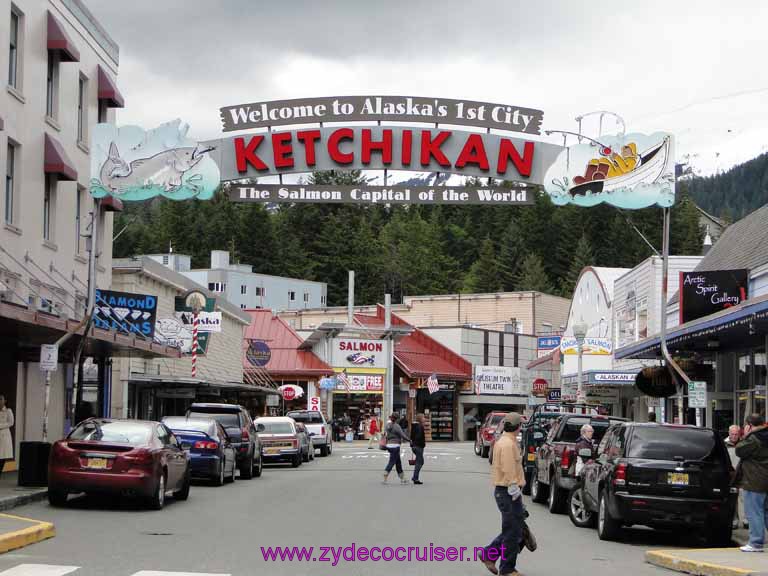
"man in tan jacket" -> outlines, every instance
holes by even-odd
[[[491,573],[506,576],[520,576],[516,569],[516,562],[520,544],[524,519],[524,508],[522,498],[522,489],[525,484],[525,480],[520,451],[517,440],[517,432],[521,425],[522,417],[517,413],[509,413],[504,418],[504,432],[494,445],[491,478],[494,488],[494,497],[502,518],[501,532],[485,549],[485,556],[481,561]],[[495,566],[497,558],[499,562],[499,570]]]

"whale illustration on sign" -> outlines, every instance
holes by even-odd
[[[215,148],[195,142],[187,137],[188,126],[177,119],[148,132],[136,126],[118,127],[107,124],[99,124],[94,131],[95,152],[92,156],[91,194],[97,198],[111,195],[122,200],[144,200],[158,195],[175,200],[181,200],[190,198],[209,199],[219,184],[219,167],[208,154]]]

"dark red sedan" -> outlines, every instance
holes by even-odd
[[[50,504],[56,506],[65,505],[69,493],[105,493],[139,497],[146,500],[151,509],[162,509],[167,492],[171,491],[177,500],[187,500],[190,488],[190,469],[189,458],[175,437],[164,424],[156,422],[92,418],[81,422],[65,439],[55,442],[50,453],[48,479],[48,495]]]

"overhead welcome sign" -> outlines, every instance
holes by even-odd
[[[533,190],[542,186],[546,172],[563,147],[529,139],[527,135],[539,135],[543,111],[518,106],[463,100],[406,96],[340,96],[332,97],[249,103],[221,108],[222,130],[226,132],[260,128],[268,130],[205,142],[220,169],[222,181],[234,183],[228,187],[231,200],[241,202],[292,203],[299,202],[387,204],[532,204]],[[328,170],[348,170],[352,169],[415,171],[483,178],[488,186],[411,186],[399,184],[376,186],[289,185],[256,183],[259,177]],[[421,126],[361,126],[360,121],[378,122],[418,122]],[[455,130],[454,126],[472,126],[486,129],[483,133]],[[300,124],[302,128],[274,131],[274,127]],[[491,133],[491,129],[520,134],[524,137]],[[353,123],[347,127],[338,123]]]

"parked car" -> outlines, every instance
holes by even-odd
[[[55,442],[50,450],[48,473],[48,498],[51,505],[60,506],[65,504],[69,494],[85,492],[135,496],[145,499],[150,508],[162,509],[167,491],[172,491],[176,500],[185,500],[189,497],[191,479],[189,457],[170,430],[163,423],[133,420],[117,420],[98,418],[89,418],[76,426],[65,439]]]
[[[212,418],[219,422],[225,430],[236,453],[236,458],[241,478],[250,480],[253,476],[261,477],[263,466],[261,445],[253,421],[245,408],[232,404],[208,403],[193,403],[186,412],[186,418]]]
[[[596,458],[585,465],[583,497],[587,512],[597,516],[598,536],[604,541],[618,538],[621,526],[642,525],[653,527],[679,527],[687,531],[692,529],[701,531],[711,546],[727,546],[731,543],[733,514],[738,491],[730,486],[730,461],[723,439],[711,429],[650,423],[624,423],[612,426],[599,445]]]
[[[320,455],[324,457],[332,453],[332,432],[331,427],[327,422],[322,412],[309,410],[289,411],[286,416],[293,418],[295,421],[305,425],[313,440],[314,448],[320,450]]]
[[[303,462],[309,462],[310,460],[314,460],[314,454],[315,450],[313,444],[313,439],[311,435],[304,424],[297,421],[295,425],[299,441]]]
[[[563,413],[560,406],[556,405],[542,405],[534,411],[526,423],[521,429],[521,436],[520,445],[526,482],[523,493],[527,495],[530,494],[533,476],[536,460],[536,451],[543,443],[550,430],[552,425]]]
[[[475,454],[484,458],[488,457],[491,442],[493,439],[494,432],[499,423],[508,412],[492,412],[487,414],[481,425],[478,427],[478,431],[476,436],[474,448]]]
[[[292,418],[284,417],[262,417],[255,420],[256,429],[260,439],[263,453],[262,457],[266,462],[283,461],[289,461],[294,468],[302,464],[304,449],[301,442],[300,434],[297,430],[297,424]]]
[[[598,444],[611,425],[627,420],[623,418],[603,416],[595,414],[564,414],[554,422],[547,437],[541,446],[537,449],[531,489],[531,495],[534,502],[543,502],[547,500],[549,511],[556,514],[564,511],[568,496],[577,483],[575,468],[577,457],[575,453],[575,444],[579,437],[582,426],[588,424],[594,428],[593,443]]]
[[[180,442],[182,448],[189,453],[192,478],[201,478],[209,480],[219,487],[227,481],[234,483],[237,471],[236,453],[227,434],[222,426],[213,419],[174,417],[166,417],[161,421],[167,426]]]

